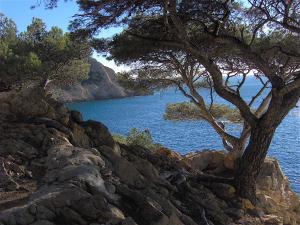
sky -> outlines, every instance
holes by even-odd
[[[72,16],[78,12],[78,7],[75,0],[69,0],[67,3],[63,0],[59,1],[58,7],[51,10],[46,10],[43,5],[42,5],[31,10],[31,6],[36,4],[40,0],[0,0],[0,12],[5,14],[9,18],[13,20],[16,24],[19,32],[26,30],[26,27],[30,24],[33,17],[41,18],[46,24],[47,28],[54,26],[59,27],[65,31],[69,31],[68,30],[69,21],[72,20]],[[117,66],[113,61],[109,61],[100,55],[94,52],[93,57],[95,58],[103,64],[113,69],[117,72],[124,70],[128,70],[129,68],[125,66]],[[122,30],[122,28],[112,28],[110,29],[104,30],[98,35],[101,37],[110,37]]]

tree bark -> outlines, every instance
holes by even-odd
[[[263,125],[261,124],[254,128],[252,130],[248,146],[247,146],[243,155],[238,161],[238,165],[235,177],[235,185],[237,189],[237,194],[240,196],[249,199],[254,205],[256,202],[256,180],[258,176],[265,158],[276,128],[270,124],[269,127],[265,122]]]
[[[284,118],[293,107],[295,107],[299,99],[300,93],[300,88],[297,88],[284,95],[279,95],[277,89],[272,89],[272,98],[267,111],[257,122],[255,126],[251,128],[251,133],[248,146],[247,146],[243,155],[239,160],[234,182],[237,189],[237,193],[242,197],[247,198],[253,203],[256,204],[256,180],[258,176],[267,153],[269,147],[276,129]]]

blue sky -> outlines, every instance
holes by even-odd
[[[69,21],[73,18],[71,17],[78,12],[78,7],[75,0],[66,2],[63,0],[60,1],[58,7],[54,9],[50,10],[45,10],[44,6],[37,7],[34,9],[29,8],[39,0],[0,0],[0,12],[4,13],[8,17],[12,19],[16,24],[19,32],[23,32],[30,23],[33,17],[41,18],[46,24],[48,28],[53,26],[57,26],[61,28],[65,31],[69,31],[68,30]],[[126,70],[129,68],[123,66],[117,67],[113,61],[107,61],[105,58],[94,53],[94,57],[102,63],[116,71]],[[100,33],[99,36],[104,37],[110,37],[116,33],[121,31],[121,28],[110,28],[112,29],[105,30]]]

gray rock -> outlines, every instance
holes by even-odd
[[[233,216],[234,218],[239,219],[243,217],[245,213],[244,210],[235,208],[229,208],[225,210],[225,213],[229,215],[229,216]]]
[[[40,220],[51,220],[55,218],[55,213],[49,209],[44,206],[45,205],[38,204],[36,205],[34,205],[30,206],[30,212],[34,215],[36,215],[36,218]]]
[[[109,182],[105,182],[105,185],[106,189],[110,194],[114,194],[116,191],[116,187],[112,184]]]
[[[88,223],[81,217],[82,216],[70,208],[68,207],[63,207],[63,208],[59,210],[59,214],[61,215],[60,220],[65,221],[67,221],[64,223],[75,224],[81,225],[85,225]]]
[[[55,225],[55,224],[47,220],[37,220],[37,221],[29,225]]]
[[[235,188],[231,185],[222,183],[213,183],[211,186],[212,189],[214,193],[218,196],[223,199],[230,199],[236,196],[236,192]]]
[[[113,139],[107,127],[101,123],[95,121],[89,120],[87,121],[86,121],[81,124],[84,129],[85,129],[85,132],[88,136],[92,142],[92,147],[99,147],[105,145],[114,149],[115,151],[116,149],[116,143]]]
[[[23,140],[6,139],[4,140],[0,140],[0,154],[20,155],[21,156],[28,159],[32,159],[36,157],[38,153],[38,150],[31,145],[23,141]]]
[[[191,161],[184,162],[185,158],[170,150],[162,149],[158,151],[151,151],[141,147],[134,147],[122,145],[122,150],[113,140],[108,130],[103,124],[93,121],[81,122],[79,118],[63,122],[59,120],[69,113],[62,109],[40,116],[41,111],[34,112],[24,107],[27,111],[25,115],[33,115],[30,119],[26,118],[26,122],[13,123],[0,117],[0,156],[10,163],[0,163],[9,169],[9,175],[17,176],[20,187],[27,182],[32,183],[38,183],[38,187],[25,189],[27,198],[22,195],[21,189],[14,193],[16,198],[4,207],[0,205],[4,210],[0,214],[0,224],[11,225],[42,225],[75,224],[110,225],[114,224],[123,225],[161,225],[234,224],[257,224],[258,216],[269,223],[278,221],[287,224],[299,224],[299,197],[292,192],[285,177],[281,171],[278,162],[271,160],[266,160],[259,178],[257,195],[260,199],[259,206],[262,213],[258,214],[253,213],[256,208],[245,199],[236,198],[234,188],[230,185],[204,181],[199,181],[198,176],[199,168],[205,167],[204,171],[217,169],[224,159],[224,153],[203,153],[203,159],[199,153],[194,162],[198,169],[193,170],[189,165]],[[27,169],[33,169],[33,176],[28,176],[22,172]],[[4,191],[1,196],[8,196],[12,193]],[[55,103],[45,102],[54,109]],[[0,180],[0,186],[5,185],[3,180]],[[20,121],[18,112],[15,116]],[[241,210],[244,206],[245,211]]]
[[[121,225],[137,225],[137,224],[131,217],[127,217],[127,219],[126,217],[124,221],[123,221]]]
[[[121,86],[118,84],[115,72],[111,69],[103,65],[95,59],[90,58],[90,70],[88,79],[74,85],[61,87],[62,86],[49,85],[50,90],[56,97],[59,101],[64,102],[68,102],[88,100],[98,99],[113,98],[117,98],[124,97],[127,95]]]
[[[72,110],[71,113],[71,117],[73,121],[80,124],[82,121],[83,123],[83,119],[81,113],[77,111]]]
[[[45,95],[45,91],[44,89],[36,88],[23,88],[15,95],[10,99],[10,111],[18,116],[25,118],[36,117],[47,117],[50,119],[54,119],[56,118],[56,114],[55,110],[51,104],[50,105]]]

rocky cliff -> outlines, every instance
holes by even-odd
[[[277,161],[270,158],[266,160],[258,181],[258,205],[254,207],[248,200],[239,198],[230,182],[222,182],[218,179],[211,179],[217,176],[230,177],[234,172],[234,164],[228,155],[221,151],[206,151],[183,156],[164,148],[154,152],[139,146],[127,146],[116,143],[106,127],[99,122],[82,120],[80,113],[69,110],[44,95],[42,91],[23,90],[19,93],[0,93],[0,225],[7,225],[149,225],[192,225],[277,224],[300,224],[300,206],[299,197],[291,191],[286,178],[281,171]]]
[[[80,83],[72,85],[60,87],[56,86],[51,86],[50,91],[55,94],[60,102],[65,102],[82,101],[98,99],[115,98],[126,97],[127,95],[123,88],[118,84],[115,73],[112,69],[107,67],[103,65],[95,59],[89,59],[90,67],[90,71],[88,75],[89,77],[88,79],[83,81]]]

